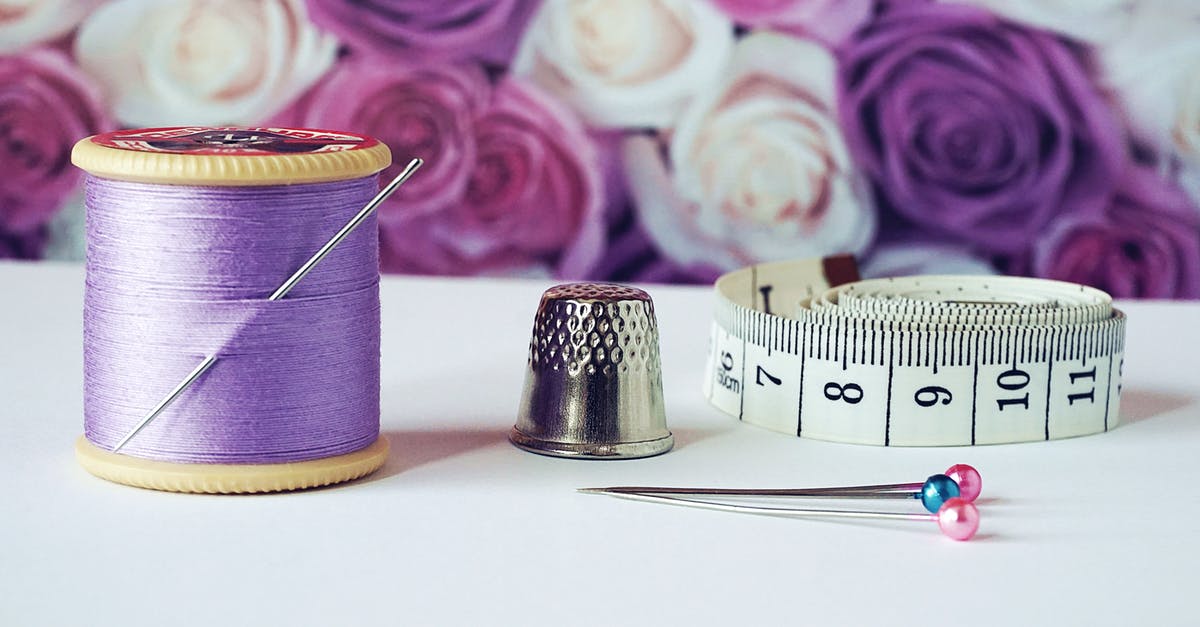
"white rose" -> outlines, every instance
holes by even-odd
[[[1192,200],[1194,205],[1199,212],[1200,210],[1200,163],[1194,164],[1186,164],[1179,173],[1178,180],[1181,186]]]
[[[281,109],[315,81],[332,65],[336,54],[336,40],[317,31],[308,20],[302,0],[186,0],[166,2],[155,0],[117,0],[98,9],[83,23],[76,44],[76,54],[82,67],[99,80],[106,90],[119,120],[133,126],[164,126],[184,123],[205,125],[257,123]]]
[[[733,23],[706,2],[691,0],[548,0],[538,11],[524,35],[513,64],[513,72],[531,80],[573,106],[593,125],[612,127],[629,126],[668,127],[691,96],[712,84],[725,64],[733,42]]]
[[[84,16],[98,4],[101,0],[0,0],[0,54],[8,54],[33,45],[62,36],[74,28]]]
[[[626,139],[624,153],[627,178],[643,224],[660,250],[678,263],[730,269],[760,261],[841,253],[861,253],[874,238],[876,216],[864,182],[855,172],[833,115],[835,63],[829,51],[814,43],[771,33],[757,33],[740,40],[718,86],[695,99],[683,114],[666,150],[674,174],[669,174],[660,145],[649,136]]]
[[[1093,43],[1101,43],[1119,34],[1125,27],[1133,11],[1134,0],[941,0],[950,3],[976,5],[987,9],[993,13],[1015,22],[1029,25],[1065,35],[1076,40]]]
[[[1171,10],[1165,5],[1151,4],[1141,10],[1123,34],[1101,50],[1100,58],[1103,68],[1105,81],[1121,103],[1136,134],[1162,156],[1176,156],[1192,164],[1200,164],[1200,17],[1196,8]]]

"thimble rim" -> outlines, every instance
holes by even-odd
[[[595,302],[653,302],[648,292],[639,288],[618,283],[585,281],[583,282],[570,282],[558,284],[547,288],[542,295],[542,301],[567,301],[597,303]],[[606,292],[610,293],[590,294],[589,291]]]
[[[604,460],[609,459],[636,459],[659,455],[670,451],[674,444],[674,436],[669,431],[665,436],[649,440],[613,443],[594,443],[560,442],[541,439],[527,435],[514,426],[510,432],[509,439],[512,444],[526,451],[548,456],[567,458]]]

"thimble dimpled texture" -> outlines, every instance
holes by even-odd
[[[536,320],[530,347],[530,365],[532,369],[564,370],[568,376],[597,375],[608,377],[640,370],[660,377],[657,334],[652,303],[645,291],[618,285],[570,284],[551,288],[544,296]]]
[[[612,457],[635,457],[669,450],[671,442],[663,411],[658,335],[652,300],[644,290],[616,285],[582,283],[557,286],[544,293],[534,323],[523,399],[513,438],[521,446],[538,452],[567,455],[560,449],[570,449],[569,456]],[[639,443],[658,441],[653,453]]]

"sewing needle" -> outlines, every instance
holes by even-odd
[[[267,300],[274,301],[280,300],[321,261],[406,181],[410,178],[423,163],[423,159],[415,158],[392,180],[328,241],[270,295]],[[209,369],[218,361],[218,355],[215,353],[207,356],[121,439],[112,451],[117,452],[160,414]]]

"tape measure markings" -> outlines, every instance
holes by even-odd
[[[978,362],[973,364],[972,393],[971,420],[970,445],[976,445],[976,440],[977,403],[978,378],[979,366]]]
[[[745,364],[747,363],[746,356],[746,344],[743,340],[742,349],[742,368],[741,381],[746,382],[745,371]],[[745,394],[742,394],[739,401],[739,414],[738,419],[743,421],[744,411]]]
[[[1104,421],[1104,429],[1107,433],[1109,426],[1108,428],[1109,409],[1111,401],[1111,397],[1106,395],[1106,401]],[[1108,358],[1108,386],[1111,390],[1112,372],[1111,374],[1112,355],[1110,354]]]
[[[1047,362],[1047,376],[1046,381],[1047,387],[1045,417],[1044,436],[1046,440],[1050,440],[1050,405],[1052,397],[1051,390],[1053,378],[1053,359]]]
[[[887,396],[885,405],[886,409],[885,420],[885,435],[884,446],[890,446],[891,430],[892,390],[894,378],[894,354],[889,350],[888,375]],[[845,363],[842,368],[845,369]]]
[[[715,405],[747,422],[807,437],[886,445],[969,444],[1051,439],[1109,430],[1119,385],[1125,319],[1102,291],[1062,283],[1006,277],[969,278],[925,277],[892,281],[864,281],[831,291],[818,263],[812,261],[765,264],[729,274],[718,281],[719,300],[714,321],[705,394]],[[792,319],[766,311],[795,297],[802,305]],[[1098,382],[1105,381],[1103,411],[1099,411]],[[951,402],[970,394],[970,404]],[[834,405],[814,405],[822,396]],[[797,277],[791,286],[779,281]]]
[[[803,406],[804,374],[804,370],[806,362],[806,356],[803,351],[800,351],[801,357],[801,368],[798,394],[797,423],[796,434],[798,438],[801,435],[803,427]]]

